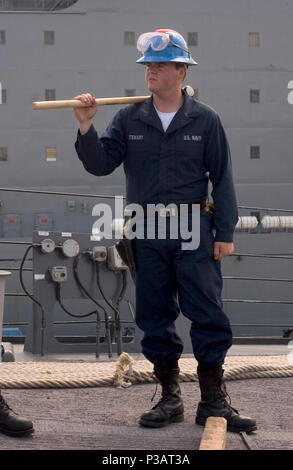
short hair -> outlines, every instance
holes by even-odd
[[[181,68],[179,67],[184,67],[188,68],[188,64],[176,62],[174,62],[177,69]]]
[[[175,64],[176,69],[178,69],[184,67],[186,70],[187,73],[188,65],[189,64],[175,62],[174,64]],[[183,79],[184,82],[186,75],[186,74],[185,72],[185,75]]]

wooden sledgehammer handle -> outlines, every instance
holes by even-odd
[[[32,102],[32,109],[46,109],[69,108],[76,108],[89,107],[89,104],[83,103],[79,100],[63,100],[59,101],[46,101]],[[94,101],[99,105],[106,105],[125,104],[129,104],[141,102],[145,101],[150,96],[132,96],[132,97],[98,98]]]

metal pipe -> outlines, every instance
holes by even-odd
[[[270,281],[287,282],[293,282],[293,279],[286,279],[270,278],[266,278],[242,277],[225,276],[221,277],[224,279],[231,280],[255,280]]]
[[[253,324],[247,323],[241,324],[243,323],[231,323],[231,326],[237,326],[246,327],[246,326],[253,327],[276,327],[281,328],[292,327],[292,324],[272,324]],[[293,324],[293,321],[292,322]]]
[[[287,209],[280,209],[268,208],[258,207],[242,206],[238,206],[239,209],[251,209],[255,210],[272,211],[289,212],[289,213],[293,212],[293,210]]]
[[[229,256],[233,256],[250,257],[258,257],[269,258],[286,259],[293,259],[293,257],[286,256],[282,255],[265,255],[249,254],[233,253]]]
[[[20,268],[14,268],[8,267],[10,268],[2,267],[0,269],[8,270],[13,271],[19,271]],[[23,271],[33,271],[33,269],[31,268],[23,268]]]
[[[54,325],[65,324],[92,324],[94,323],[95,325],[96,321],[95,320],[89,321],[82,321],[79,320],[75,321],[59,321],[53,322]],[[3,322],[3,326],[7,327],[14,326],[28,326],[31,324],[28,322]],[[121,323],[124,323],[129,324],[129,323],[133,324],[136,322],[124,320],[121,320]],[[101,319],[101,323],[103,323],[106,321],[102,320]],[[285,327],[289,326],[291,325],[285,325]]]
[[[236,299],[222,299],[223,302],[231,302],[256,303],[264,303],[283,304],[293,304],[293,301],[282,301],[264,300],[254,300]]]
[[[2,241],[1,239],[0,244],[12,244],[21,245],[25,245],[40,246],[40,244],[34,244],[31,242],[12,241],[8,240],[9,241],[3,240]]]
[[[31,190],[12,188],[4,188],[0,187],[0,191],[22,192],[26,193],[39,194],[56,195],[73,196],[88,197],[107,198],[116,199],[114,198],[118,196],[113,195],[102,195],[90,194],[74,193],[60,192],[56,192],[40,190]],[[119,196],[121,198],[125,199],[125,197],[123,196]]]
[[[55,324],[67,324],[84,323],[96,323],[96,321],[95,320],[87,321],[75,320],[77,321],[56,321],[52,323]],[[121,320],[121,323],[127,323],[125,324],[131,323],[135,323],[134,321],[126,320]],[[101,320],[101,323],[105,323],[105,320]]]
[[[25,296],[26,298],[27,294],[19,293],[5,293],[5,296],[14,296],[18,297],[21,296]]]

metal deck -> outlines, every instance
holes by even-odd
[[[112,387],[61,389],[9,389],[2,392],[9,405],[16,411],[27,416],[34,422],[35,433],[27,438],[12,438],[0,434],[0,450],[113,450],[184,451],[198,450],[204,428],[194,424],[196,409],[200,396],[197,383],[183,382],[181,386],[185,409],[185,422],[173,424],[161,429],[140,428],[137,424],[140,414],[155,403],[160,394],[159,387],[155,399],[151,402],[155,388],[154,384],[134,385],[128,388],[120,389]],[[254,433],[245,436],[252,450],[293,450],[292,397],[293,377],[287,378],[271,378],[226,381],[227,389],[233,405],[244,415],[255,417],[258,425],[258,430]],[[14,345],[14,349],[16,361],[66,361],[87,362],[96,360],[93,354],[50,355],[42,358],[23,352],[23,345]],[[284,345],[235,345],[229,350],[229,355],[271,355],[288,354],[288,347]],[[239,434],[227,433],[226,450],[247,450]],[[133,354],[133,359],[143,359],[141,354]],[[110,361],[105,354],[99,361]],[[117,361],[116,356],[111,361]]]

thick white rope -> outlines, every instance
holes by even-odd
[[[0,363],[0,388],[12,389],[29,388],[66,388],[115,386],[119,388],[124,388],[136,384],[158,382],[153,373],[153,366],[149,361],[143,360],[134,361],[128,353],[122,353],[116,363],[110,362],[93,362],[89,363],[69,362],[14,362]],[[293,365],[290,365],[286,355],[280,356],[227,356],[224,366],[224,379],[229,380],[238,380],[260,378],[293,377]],[[179,359],[180,374],[179,378],[181,382],[192,382],[197,381],[196,367],[197,363],[194,358],[187,359]]]

